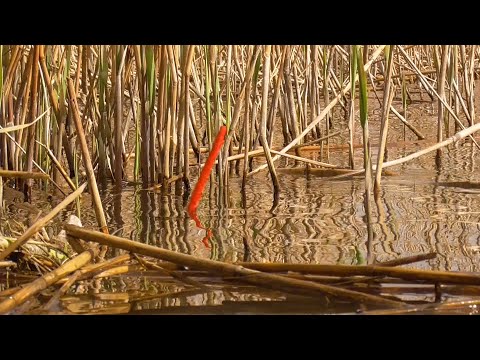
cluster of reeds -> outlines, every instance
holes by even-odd
[[[375,188],[381,185],[381,169],[396,163],[383,163],[389,121],[399,121],[419,139],[425,136],[406,119],[413,85],[420,85],[422,95],[438,104],[437,142],[441,143],[454,132],[473,126],[475,121],[474,86],[479,47],[458,45],[426,46],[341,46],[337,45],[288,46],[146,45],[116,46],[9,45],[0,47],[0,167],[5,171],[34,171],[47,174],[55,187],[64,191],[63,181],[74,190],[78,186],[82,165],[89,178],[94,174],[102,183],[111,178],[118,187],[125,180],[141,181],[146,187],[158,184],[166,188],[175,182],[189,192],[191,179],[189,165],[210,149],[220,127],[225,124],[228,130],[224,147],[217,161],[217,178],[221,187],[228,185],[228,177],[235,172],[245,178],[268,167],[275,192],[280,189],[274,162],[284,155],[305,162],[310,166],[355,168],[354,155],[355,127],[360,123],[363,135],[367,195],[373,187],[372,172],[376,171]],[[377,149],[370,149],[368,128],[369,98],[372,92],[381,105],[381,139]],[[329,140],[340,132],[331,133],[331,127],[348,134],[349,164],[330,164]],[[300,155],[301,146],[318,142],[322,161],[307,159]],[[17,178],[16,186],[24,191],[26,198],[30,197],[32,179]],[[264,154],[266,163],[254,168],[253,155]],[[402,99],[402,108],[395,109],[391,103],[395,97]],[[371,165],[371,152],[377,153],[377,165]],[[345,116],[333,116],[336,108]]]

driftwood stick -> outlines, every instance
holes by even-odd
[[[64,226],[68,235],[86,240],[148,256],[195,268],[214,272],[229,276],[238,276],[238,280],[276,290],[297,294],[315,297],[327,295],[332,295],[358,302],[375,304],[383,306],[398,307],[407,306],[403,303],[386,299],[381,297],[306,281],[288,278],[278,275],[263,273],[240,266],[207,259],[198,258],[194,256],[180,253],[152,246],[111,235],[104,234],[68,224]]]

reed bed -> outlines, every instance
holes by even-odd
[[[160,184],[167,189],[174,183],[177,191],[189,193],[192,182],[190,168],[192,161],[201,161],[200,153],[211,147],[220,127],[225,124],[228,130],[224,148],[217,164],[215,177],[222,187],[228,186],[228,178],[234,171],[245,178],[263,169],[269,169],[274,193],[280,191],[274,162],[290,150],[299,158],[298,145],[319,141],[322,164],[329,166],[330,129],[334,126],[347,134],[349,161],[340,167],[354,169],[354,134],[359,122],[363,130],[365,161],[362,168],[367,169],[368,189],[381,184],[381,171],[371,175],[370,153],[378,152],[376,168],[382,168],[390,117],[402,121],[406,131],[425,136],[407,121],[407,107],[411,99],[411,86],[420,86],[421,96],[429,96],[437,105],[437,142],[457,131],[475,124],[474,82],[478,65],[478,48],[474,46],[338,46],[280,46],[238,45],[180,46],[166,45],[140,46],[9,45],[1,47],[0,106],[0,167],[5,171],[41,172],[51,179],[39,182],[42,188],[65,181],[65,172],[77,182],[86,172],[90,182],[92,171],[101,184],[111,181],[121,188],[122,181],[141,181],[146,187]],[[381,105],[381,141],[376,149],[370,149],[368,129],[369,101],[372,91]],[[33,179],[20,177],[15,180],[15,187],[23,190],[28,201]],[[254,168],[252,153],[261,149],[267,163]],[[394,98],[402,98],[402,108],[396,108],[391,104]],[[99,228],[106,226],[99,213]],[[80,123],[87,145],[83,144]],[[338,118],[336,108],[345,115]],[[309,164],[321,168],[321,163]],[[172,179],[182,178],[181,183]]]
[[[25,202],[32,202],[32,187],[66,197],[51,212],[35,221],[18,239],[13,239],[0,254],[1,269],[13,267],[8,256],[22,248],[71,202],[79,203],[79,196],[88,186],[101,236],[67,225],[68,241],[78,254],[56,268],[44,268],[43,276],[8,296],[0,305],[0,312],[9,312],[49,286],[63,283],[43,310],[52,308],[72,285],[88,276],[111,276],[147,268],[205,292],[206,285],[174,267],[187,264],[225,282],[232,281],[310,297],[333,296],[359,303],[400,309],[391,312],[407,311],[413,307],[393,296],[384,296],[377,291],[362,291],[362,286],[379,278],[415,283],[454,284],[449,286],[474,286],[479,284],[478,275],[391,269],[387,265],[350,268],[316,266],[299,268],[269,264],[232,264],[203,260],[158,249],[130,244],[127,240],[110,236],[98,189],[111,181],[119,192],[126,183],[139,183],[146,189],[173,190],[184,197],[185,208],[193,184],[200,184],[191,199],[196,208],[208,179],[219,185],[218,207],[226,206],[229,178],[242,177],[242,192],[249,177],[267,168],[272,182],[273,212],[281,190],[275,161],[287,156],[299,166],[326,172],[325,181],[364,173],[365,185],[365,207],[369,246],[372,241],[372,195],[378,195],[385,168],[411,160],[435,150],[440,158],[444,146],[466,140],[480,147],[473,136],[480,126],[475,120],[475,89],[480,49],[474,45],[411,46],[403,45],[310,45],[207,45],[0,45],[0,211],[3,211],[3,191],[6,186],[22,191]],[[413,91],[436,107],[434,144],[398,159],[386,159],[389,125],[400,120],[404,130],[420,140],[429,137],[408,120],[408,107],[414,100]],[[139,257],[124,256],[119,262],[111,261],[101,266],[107,246],[167,260],[177,265],[169,270]],[[380,108],[379,126],[380,136],[376,146],[371,144],[372,106],[377,101]],[[334,146],[344,145],[345,163],[332,163],[330,155]],[[362,164],[355,163],[356,140],[360,132],[354,129],[361,129]],[[304,150],[313,146],[318,151],[319,161],[306,157]],[[203,179],[192,179],[191,166],[202,168]],[[100,252],[83,240],[100,242]],[[99,263],[87,265],[92,259]]]

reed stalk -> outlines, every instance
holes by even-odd
[[[164,249],[118,237],[84,229],[76,226],[67,224],[65,227],[68,235],[88,241],[91,241],[140,254],[155,257],[160,259],[195,268],[219,273],[225,276],[234,276],[240,281],[287,292],[309,296],[317,297],[321,295],[329,295],[342,297],[356,302],[369,303],[382,306],[395,307],[405,307],[403,303],[363,293],[306,281],[288,278],[282,276],[264,273],[238,266],[213,260],[205,259]]]
[[[70,98],[70,103],[74,118],[74,121],[76,129],[80,142],[84,165],[87,173],[87,177],[90,191],[92,195],[93,203],[96,217],[98,225],[102,232],[108,233],[108,229],[96,181],[91,159],[88,148],[82,124],[80,119],[78,107],[73,81],[68,78],[68,90]]]

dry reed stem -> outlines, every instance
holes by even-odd
[[[92,196],[97,222],[102,232],[108,233],[108,229],[96,181],[93,167],[88,148],[79,113],[73,81],[68,78],[68,90],[72,107],[74,121],[79,140],[83,158],[84,165],[86,170],[89,187]]]
[[[54,271],[48,273],[28,284],[0,303],[0,314],[4,314],[9,312],[26,301],[31,297],[55,283],[60,279],[81,268],[91,260],[94,254],[92,250],[88,250],[68,261]]]
[[[125,265],[121,265],[109,268],[97,273],[92,277],[95,279],[103,278],[107,277],[116,276],[129,273],[131,272],[140,271],[144,271],[145,267],[143,265],[137,264],[123,264]]]
[[[131,260],[132,256],[129,254],[123,254],[105,261],[99,262],[100,263],[86,265],[86,266],[79,270],[81,276],[76,280],[85,280],[91,278],[95,276],[101,272],[109,268],[114,267],[121,263]],[[66,278],[59,281],[58,283],[63,283],[69,280],[69,278]],[[74,239],[77,240],[79,239]]]
[[[49,175],[48,174],[33,172],[22,171],[4,170],[0,170],[0,176],[7,178],[11,178],[32,179],[38,179],[45,180],[50,179]]]
[[[0,268],[6,268],[14,266],[16,266],[16,263],[12,261],[0,261]]]
[[[207,286],[186,276],[180,272],[177,272],[166,269],[158,265],[141,258],[137,255],[135,255],[136,258],[144,267],[149,268],[156,270],[158,270],[164,274],[172,277],[173,278],[178,280],[188,285],[193,286],[199,288],[207,288]]]
[[[286,153],[282,153],[282,152],[271,149],[269,149],[270,152],[285,157],[293,159],[310,164],[328,168],[338,168],[338,166],[336,165],[326,163],[313,160],[310,159],[297,156]]]
[[[73,273],[61,287],[57,291],[43,307],[43,310],[47,311],[51,309],[58,301],[61,296],[66,293],[69,289],[79,278],[82,274],[81,270],[78,270]]]
[[[351,87],[350,81],[342,90],[323,110],[307,127],[303,132],[299,135],[285,147],[281,151],[281,153],[285,153],[298,143],[307,134],[323,119],[343,96],[349,91]],[[367,72],[373,62],[382,52],[385,46],[386,45],[381,45],[376,49],[368,63],[366,63],[364,68]],[[269,165],[263,164],[258,167],[252,171],[248,173],[248,177],[264,169]],[[278,160],[281,156],[277,155],[272,158],[272,162]],[[356,78],[355,81],[359,81]]]
[[[4,260],[8,256],[27,241],[34,235],[68,205],[76,199],[84,190],[87,184],[85,183],[76,190],[55,207],[51,212],[44,217],[35,222],[32,226],[27,229],[24,234],[15,241],[8,246],[5,250],[0,253],[0,260]]]
[[[292,293],[315,297],[325,295],[330,295],[345,298],[353,301],[369,303],[384,306],[403,307],[405,304],[380,297],[362,293],[310,282],[287,278],[282,276],[263,273],[240,266],[207,259],[198,258],[194,256],[180,253],[113,236],[67,224],[65,227],[68,235],[82,239],[87,241],[91,241],[140,254],[150,256],[183,265],[203,270],[211,271],[228,276],[237,276],[239,281],[246,282],[260,286]]]
[[[437,256],[437,252],[430,252],[430,253],[415,255],[391,260],[382,262],[376,263],[373,265],[380,266],[399,266],[413,263],[428,260],[433,259]]]
[[[445,109],[448,110],[459,126],[464,130],[466,129],[458,117],[448,104],[435,90],[432,86],[425,78],[421,73],[414,63],[406,53],[401,46],[396,46],[402,54],[404,58],[409,64],[409,65],[413,67],[419,76],[420,79],[425,87],[436,96]],[[474,138],[468,135],[476,146],[480,149],[480,145],[476,141]]]
[[[342,133],[342,131],[337,131],[335,132],[330,134],[314,140],[300,144],[294,146],[289,150],[294,150],[299,149],[319,143],[338,135]]]
[[[26,124],[20,125],[14,125],[6,127],[1,127],[0,125],[0,134],[16,131],[24,129],[29,127],[33,125],[43,117],[49,110],[47,108],[47,110],[43,112],[43,113],[31,122]]]
[[[447,139],[441,142],[424,149],[416,152],[404,157],[384,163],[382,169],[401,164],[411,160],[419,157],[428,153],[457,142],[472,134],[480,129],[480,124],[477,124],[460,131],[454,135]],[[328,178],[330,180],[335,180],[355,175],[363,174],[365,172],[364,168],[359,170],[355,170],[348,174],[344,175],[340,175]],[[376,170],[376,166],[374,165],[372,170]]]
[[[72,191],[76,191],[76,187],[58,160],[49,148],[48,148],[43,144],[37,141],[36,141],[39,145],[43,147],[47,154],[54,164],[60,173],[71,189]]]
[[[263,73],[263,83],[262,85],[263,89],[261,106],[260,135],[261,140],[274,188],[274,192],[277,193],[280,189],[277,173],[276,174],[274,163],[273,163],[267,139],[267,118],[268,94],[270,78],[270,60],[271,46],[267,45],[264,50]]]
[[[390,106],[390,110],[394,113],[399,120],[401,120],[404,125],[408,128],[417,136],[419,140],[421,140],[425,139],[425,135],[424,135],[415,127],[410,123],[392,106]]]
[[[418,281],[422,280],[457,284],[480,285],[480,275],[468,273],[423,270],[396,268],[373,265],[360,266],[342,265],[297,264],[269,263],[238,263],[241,265],[250,269],[271,272],[281,272],[290,271],[313,274],[337,276],[354,276],[358,275],[377,276],[385,276],[401,278],[401,279]]]

